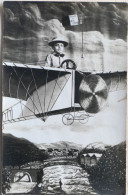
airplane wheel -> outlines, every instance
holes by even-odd
[[[85,115],[87,114],[84,114],[80,115],[79,123],[80,122],[82,124],[86,124],[88,121],[89,120],[89,116]]]
[[[74,118],[72,114],[65,114],[64,116],[63,114],[62,120],[63,124],[68,125],[68,126],[72,124],[73,124],[74,120]]]

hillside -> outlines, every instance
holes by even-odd
[[[86,146],[86,149],[92,149],[95,148],[93,149],[106,150],[108,146],[109,145],[107,145],[102,142],[93,142],[95,143],[91,143]]]
[[[82,149],[82,145],[71,142],[61,141],[59,142],[57,142],[48,144],[44,143],[40,144],[37,144],[37,147],[40,149],[47,149],[48,148],[59,149],[57,148],[61,149],[65,149],[67,145],[68,150],[69,149],[72,149],[70,148],[75,149],[81,150]]]
[[[81,150],[81,153],[85,153],[92,152],[102,153],[108,149],[109,148],[111,147],[101,142],[95,142],[93,143],[88,144],[85,148]]]
[[[38,160],[42,160],[46,158],[46,154],[41,153],[39,149],[32,143],[25,139],[15,137],[10,134],[3,134],[3,166],[11,165],[13,166],[18,165],[18,166],[26,163],[32,161]]]

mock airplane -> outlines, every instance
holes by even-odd
[[[48,116],[62,114],[62,122],[66,125],[70,125],[75,121],[73,120],[78,120],[82,123],[86,123],[90,117],[94,116],[97,113],[104,109],[107,104],[107,100],[109,92],[126,89],[126,72],[97,72],[95,73],[80,71],[74,61],[69,59],[61,63],[61,68],[55,68],[42,66],[32,65],[26,65],[8,62],[3,62],[3,96],[18,99],[18,103],[15,105],[3,111],[3,124],[11,123],[35,118],[39,118],[45,122]],[[19,115],[15,117],[15,112],[16,114],[18,108]],[[66,63],[66,67],[62,66]]]
[[[11,123],[19,121],[31,119],[36,117],[41,119],[45,122],[48,116],[62,114],[62,120],[65,125],[71,125],[76,119],[82,123],[86,123],[90,117],[101,111],[107,104],[107,100],[109,92],[126,89],[126,71],[122,72],[96,72],[94,73],[85,71],[81,71],[75,62],[70,59],[66,59],[68,60],[63,61],[60,68],[21,64],[6,62],[3,63],[3,96],[13,98],[15,98],[19,100],[17,104],[3,111],[3,124]],[[71,15],[62,18],[62,23],[64,26],[69,25],[71,26],[83,24],[85,18],[81,15]],[[83,27],[82,29],[82,59],[83,57]],[[19,111],[20,115],[16,115],[18,109]]]

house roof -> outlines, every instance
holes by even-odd
[[[87,153],[82,155],[85,157],[86,155],[87,157],[90,156],[90,157],[95,156],[98,158],[99,158],[103,155],[102,154],[96,153]]]

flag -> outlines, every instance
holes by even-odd
[[[80,24],[79,23],[78,15],[69,15],[70,25],[73,26]]]
[[[81,15],[73,14],[75,15],[71,15],[65,16],[62,18],[62,22],[63,26],[74,26],[82,24],[82,19]]]

